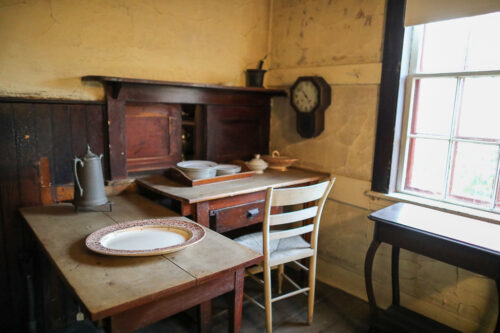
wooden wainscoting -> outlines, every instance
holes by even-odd
[[[19,260],[19,255],[27,251],[36,254],[38,250],[18,212],[18,207],[48,204],[59,199],[67,199],[72,197],[70,184],[73,180],[71,161],[73,156],[82,154],[89,142],[93,151],[98,154],[105,153],[107,142],[105,134],[105,102],[60,101],[0,99],[0,267],[0,332],[16,332],[25,331],[28,317],[28,309],[25,278]],[[34,275],[38,290],[35,296],[38,328],[40,332],[65,324],[68,319],[73,321],[76,308],[54,272],[48,269],[48,262],[38,259]],[[106,174],[108,169],[108,156],[105,155],[103,165]]]

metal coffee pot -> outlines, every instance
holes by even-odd
[[[103,175],[101,163],[102,154],[99,156],[91,152],[89,144],[87,146],[87,150],[85,154],[72,160],[74,176],[75,180],[74,203],[77,212],[79,208],[99,206],[110,203],[107,198],[105,192]]]

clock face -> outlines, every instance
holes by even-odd
[[[303,112],[309,112],[313,111],[318,104],[319,98],[319,94],[318,87],[311,81],[305,80],[299,82],[292,93],[292,101],[296,107],[298,111]]]

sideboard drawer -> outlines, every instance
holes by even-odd
[[[220,233],[226,232],[232,230],[258,223],[263,221],[265,202],[264,200],[257,201],[230,207],[218,209],[210,211],[211,219],[215,219],[215,230]]]

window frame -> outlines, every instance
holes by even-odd
[[[495,71],[470,71],[447,73],[418,73],[406,75],[403,117],[401,125],[401,134],[399,150],[399,156],[395,192],[422,197],[429,199],[472,208],[498,213],[500,210],[495,207],[500,194],[500,186],[499,182],[500,174],[500,158],[496,164],[496,171],[494,184],[498,185],[493,190],[492,196],[493,198],[492,203],[488,202],[489,208],[467,203],[466,197],[461,203],[446,199],[450,197],[457,197],[450,193],[452,181],[448,182],[452,175],[452,160],[456,154],[456,148],[455,143],[459,142],[489,145],[500,146],[500,142],[477,138],[462,138],[453,134],[458,123],[457,116],[461,95],[457,92],[462,89],[465,78],[500,76],[500,70]],[[424,78],[446,78],[449,77],[457,79],[451,130],[449,136],[441,136],[425,134],[412,134],[410,127],[410,120],[413,116],[414,91],[417,85],[415,82],[419,79]],[[411,152],[410,141],[407,137],[447,141],[448,143],[448,149],[443,194],[441,198],[435,198],[424,195],[420,195],[418,188],[413,191],[405,190],[407,180],[406,176],[409,156]]]
[[[417,49],[413,47],[406,51],[403,47],[407,42],[415,43],[407,39],[412,38],[410,33],[405,33],[404,20],[406,0],[388,0],[386,12],[386,30],[385,30],[381,81],[374,156],[371,191],[380,194],[408,197],[420,197],[412,193],[397,191],[400,187],[400,172],[398,166],[405,157],[404,151],[399,149],[401,145],[406,144],[406,140],[401,140],[408,129],[408,112],[402,112],[410,107],[402,102],[408,103],[408,96],[400,96],[403,94],[407,95],[412,92],[406,88],[407,80],[414,80],[418,78],[436,76],[436,74],[411,74],[406,77],[401,77],[401,66],[404,72],[408,72],[408,67],[414,65],[409,63],[418,60],[413,53],[411,57],[409,53]],[[498,75],[500,71],[487,71],[482,72],[464,72],[443,74],[449,76],[476,74],[487,76]],[[436,206],[440,206],[439,201],[443,204],[461,207],[468,207],[461,203],[457,204],[449,201],[441,201],[422,196],[423,200],[429,201],[437,200]],[[500,194],[500,185],[498,181],[499,174],[497,171],[497,180],[496,197],[493,201],[493,208]],[[498,215],[498,210],[485,209],[485,211]],[[476,206],[469,206],[474,209],[482,209]],[[500,167],[498,162],[497,169]]]

